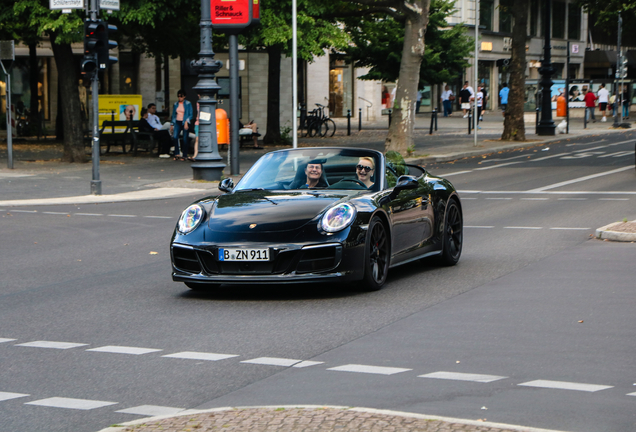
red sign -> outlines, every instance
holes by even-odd
[[[252,18],[255,20],[260,20],[260,7],[259,0],[253,0],[253,7]]]
[[[250,5],[253,0],[211,0],[211,19],[213,27],[221,29],[226,28],[242,28],[250,24],[251,20],[251,10]]]

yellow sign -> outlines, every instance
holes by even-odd
[[[484,51],[492,51],[493,47],[493,46],[492,42],[488,42],[482,41],[481,44],[481,50]]]
[[[108,120],[120,121],[133,120],[140,120],[140,111],[142,107],[142,95],[99,95],[99,127],[101,131],[103,121]],[[115,132],[124,132],[126,127],[116,127]],[[113,129],[107,128],[103,133],[110,133]]]

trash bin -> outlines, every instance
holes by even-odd
[[[226,111],[222,109],[217,109],[215,114],[216,118],[217,144],[229,144],[229,121]]]

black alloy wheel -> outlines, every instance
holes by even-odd
[[[461,255],[463,242],[463,220],[461,210],[456,200],[451,199],[447,207],[444,224],[443,249],[441,257],[441,261],[443,265],[450,266],[454,265],[458,262]]]
[[[378,217],[374,217],[369,225],[367,240],[365,247],[366,251],[365,256],[365,262],[364,277],[361,284],[361,288],[365,291],[375,291],[381,289],[386,281],[389,266],[390,252],[390,241],[385,226]]]

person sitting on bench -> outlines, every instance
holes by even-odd
[[[252,120],[247,125],[243,125],[239,120],[239,128],[244,130],[248,130],[248,129],[252,131],[252,136],[254,144],[254,148],[257,149],[264,149],[258,145],[258,137],[262,135],[258,132],[258,127],[256,123]],[[241,130],[239,130],[239,135],[241,135]]]

